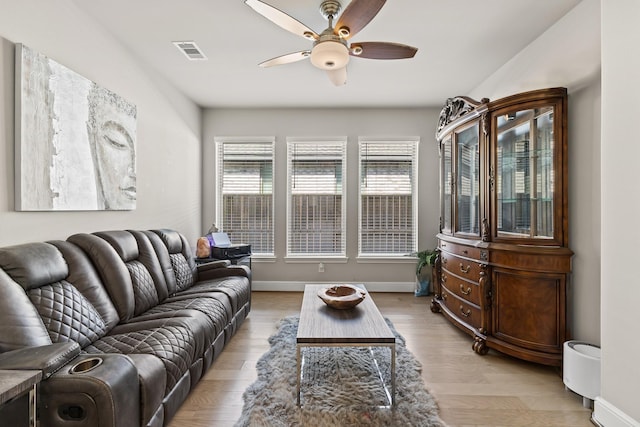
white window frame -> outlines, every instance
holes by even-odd
[[[417,251],[418,245],[419,226],[418,215],[418,161],[419,157],[418,153],[420,138],[416,136],[408,137],[359,137],[358,142],[358,260],[361,261],[387,259],[399,259],[406,261],[408,255]],[[363,146],[369,143],[394,144],[400,143],[413,145],[412,172],[411,211],[412,215],[413,235],[410,250],[399,252],[383,252],[377,253],[363,252],[362,248],[363,244],[363,226],[362,222],[363,210],[362,202],[363,196],[362,179],[363,169],[362,171],[364,157]]]
[[[216,225],[221,231],[224,231],[225,225],[223,220],[224,216],[223,211],[223,179],[222,179],[224,159],[222,155],[222,147],[226,144],[271,144],[272,177],[271,206],[271,238],[272,246],[270,252],[263,252],[257,251],[252,245],[252,256],[255,258],[270,258],[274,256],[275,250],[275,214],[276,192],[275,181],[276,169],[275,146],[275,137],[271,136],[265,136],[263,137],[215,137],[215,159],[216,195],[215,199],[216,203],[215,209]],[[232,243],[242,243],[251,244],[251,242],[234,242]]]
[[[286,254],[285,259],[288,262],[313,262],[317,261],[342,262],[346,262],[346,247],[347,231],[346,227],[347,191],[347,137],[287,137],[287,200],[286,204],[287,212]],[[292,206],[293,196],[292,189],[293,185],[292,178],[292,162],[291,147],[295,144],[341,144],[342,158],[341,172],[342,176],[341,189],[341,216],[340,220],[342,233],[341,234],[340,251],[333,253],[293,253],[290,246],[292,219]]]

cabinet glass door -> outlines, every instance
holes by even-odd
[[[480,220],[480,202],[479,198],[480,190],[480,176],[479,126],[477,122],[475,124],[455,134],[456,148],[456,233],[461,233],[479,236]]]
[[[554,138],[553,107],[545,107],[518,111],[514,113],[503,114],[496,116],[495,181],[497,233],[499,237],[554,238]]]
[[[447,136],[442,143],[442,150],[441,185],[441,191],[442,197],[441,201],[442,229],[443,233],[451,234],[452,230],[452,153],[451,136]]]

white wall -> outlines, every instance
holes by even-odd
[[[548,87],[567,87],[570,93],[592,84],[600,72],[600,27],[599,0],[583,0],[577,6],[477,87],[472,90],[470,96],[479,99],[486,96],[492,100],[525,91]]]
[[[103,31],[98,24],[82,12],[69,0],[44,1],[32,0],[0,0],[0,246],[50,239],[63,239],[76,232],[90,232],[109,229],[170,227],[183,232],[193,241],[200,234],[201,210],[200,156],[201,152],[201,112],[199,108],[146,70],[111,36]],[[137,105],[137,210],[123,212],[15,212],[14,206],[14,43],[22,43],[120,95]]]
[[[570,317],[573,338],[600,345],[601,341],[600,318],[600,305],[601,217],[600,126],[601,87],[599,77],[591,85],[570,92],[569,99],[569,232],[570,247],[574,250],[571,290],[571,308]]]
[[[640,29],[636,23],[640,13],[640,3],[636,0],[602,1],[602,239],[602,398],[595,403],[595,418],[606,426],[640,426],[640,363],[640,342],[638,338],[637,312],[640,301],[640,288],[636,244],[640,239],[640,229],[635,225],[640,215],[640,204],[635,176],[640,156],[640,143],[633,127],[640,116],[640,107],[637,100],[640,93],[640,57],[637,53],[640,45]]]
[[[206,231],[214,220],[215,211],[214,136],[276,136],[275,178],[276,262],[253,262],[253,275],[255,282],[357,282],[385,284],[403,283],[413,289],[415,278],[415,262],[393,263],[360,263],[356,262],[357,250],[357,203],[358,161],[357,146],[358,136],[419,136],[421,140],[419,148],[419,248],[435,248],[439,221],[438,180],[438,152],[434,137],[439,109],[416,109],[212,109],[204,111],[203,122],[204,143],[203,150],[204,171],[203,176],[203,216],[202,229]],[[286,138],[293,136],[348,136],[347,207],[347,255],[349,259],[347,263],[325,263],[325,273],[318,273],[318,264],[285,263],[284,258],[286,247]]]

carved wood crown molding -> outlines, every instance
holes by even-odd
[[[489,98],[484,98],[479,102],[468,97],[460,96],[448,98],[440,113],[438,125],[436,132],[436,139],[440,140],[444,129],[450,124],[454,122],[460,118],[473,112],[477,115],[486,109],[486,105],[489,101]]]

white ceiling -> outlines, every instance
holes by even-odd
[[[315,68],[306,60],[291,64],[267,68],[257,67],[258,63],[279,55],[311,48],[311,42],[286,31],[257,14],[241,0],[74,0],[76,4],[99,22],[148,67],[154,69],[201,107],[386,107],[441,106],[448,97],[465,94],[478,85],[575,6],[581,0],[389,0],[375,18],[349,41],[389,41],[411,45],[420,49],[414,58],[388,61],[354,58],[349,63],[347,85],[334,87],[321,70]],[[318,33],[328,26],[319,11],[320,0],[265,0],[269,4],[296,18]],[[195,41],[207,57],[208,61],[190,61],[173,45],[172,41]],[[344,9],[349,0],[342,0]]]

